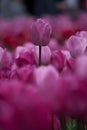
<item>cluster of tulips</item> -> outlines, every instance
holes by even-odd
[[[0,46],[9,48],[11,50],[18,46],[19,45],[21,45],[27,42],[32,42],[32,37],[31,28],[32,22],[33,22],[37,19],[34,17],[16,17],[13,19],[1,19],[0,17]],[[77,16],[79,17],[73,20],[68,14],[67,16],[67,14],[55,16],[43,16],[42,18],[47,20],[50,24],[52,28],[52,30],[51,37],[55,39],[56,39],[59,44],[64,44],[64,43],[70,36],[75,34],[78,31],[84,30],[85,32],[87,29],[87,14],[82,12],[81,12],[79,16]]]
[[[87,125],[86,127],[87,121],[87,31],[80,31],[76,32],[76,25],[73,32],[74,33],[69,33],[73,31],[68,30],[62,33],[66,34],[70,34],[71,36],[65,40],[66,37],[64,37],[65,44],[61,46],[58,43],[63,36],[63,35],[59,39],[59,33],[55,32],[61,30],[62,27],[53,29],[56,31],[52,31],[53,27],[50,19],[45,17],[45,19],[41,19],[33,20],[35,19],[28,20],[22,19],[22,23],[14,21],[10,23],[2,22],[0,29],[1,44],[0,51],[0,130],[87,130]],[[65,28],[68,28],[69,23]],[[57,20],[55,18],[53,21]],[[8,48],[12,50],[8,50]],[[59,19],[65,19],[64,18]]]

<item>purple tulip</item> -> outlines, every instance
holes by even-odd
[[[52,29],[49,23],[45,20],[41,19],[37,19],[37,21],[32,24],[32,41],[35,45],[44,46],[45,46],[49,43],[50,37],[52,30]]]

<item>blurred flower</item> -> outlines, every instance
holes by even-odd
[[[81,32],[77,32],[76,35],[77,36],[85,38],[87,38],[87,31],[79,31]]]
[[[30,64],[32,65],[35,64],[35,59],[34,46],[31,45],[30,44],[30,50],[29,47],[25,46],[18,46],[15,51],[15,57],[16,63],[19,67]],[[31,46],[32,46],[32,50],[31,47]]]
[[[72,75],[68,74],[70,75],[68,75],[63,78],[61,78],[61,81],[59,78],[59,85],[58,85],[59,87],[57,89],[58,96],[57,100],[59,104],[60,108],[59,110],[61,111],[57,111],[57,115],[61,115],[60,114],[69,116],[70,117],[76,119],[82,118],[85,114],[87,110],[87,93],[86,95],[87,91],[87,81],[84,82],[84,81],[79,80],[76,76]]]
[[[75,71],[78,76],[83,79],[87,78],[87,72],[86,74],[87,66],[87,55],[83,55],[85,56],[82,56],[78,58],[77,58],[75,66]]]
[[[33,83],[34,79],[33,81],[33,73],[35,69],[35,66],[27,65],[25,66],[24,66],[15,70],[11,71],[9,75],[9,79],[11,80],[12,79],[18,79],[25,82],[32,83]]]
[[[27,85],[29,86],[24,86],[26,85],[21,82],[15,81],[7,82],[5,81],[3,84],[1,81],[0,92],[0,128],[4,130],[25,130],[23,129],[30,130],[36,130],[34,129],[41,130],[51,130],[51,112],[48,105],[43,101],[37,88],[33,86]]]
[[[58,49],[58,43],[56,39],[55,38],[51,38],[48,45],[52,52],[53,51]]]
[[[66,61],[68,68],[72,71],[76,70],[75,69],[75,65],[76,61],[74,58],[70,58]]]
[[[51,63],[57,70],[61,72],[64,66],[65,62],[65,58],[64,54],[60,51],[57,51],[57,50],[52,53]]]
[[[13,57],[12,53],[11,53],[5,49],[4,49],[0,47],[0,69],[6,68],[7,69],[11,69],[11,67],[13,63]]]
[[[74,34],[74,31],[73,30],[69,30],[65,29],[67,30],[63,31],[63,34],[62,34],[65,39],[67,39]]]
[[[70,52],[73,57],[77,57],[83,54],[84,54],[85,50],[87,46],[87,39],[85,38],[80,37],[76,36],[72,35],[74,36],[72,36],[68,39],[66,45],[67,43],[67,48],[68,48]]]
[[[54,110],[58,108],[56,107],[60,104],[56,104],[58,103],[57,100],[57,92],[58,82],[57,82],[59,78],[59,74],[53,66],[50,65],[46,67],[42,66],[38,68],[36,68],[34,72],[34,76],[36,84],[36,86],[37,84],[40,90],[40,92],[43,97],[43,98],[45,101],[46,102],[51,106],[52,110]]]

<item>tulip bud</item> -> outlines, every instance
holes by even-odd
[[[41,57],[42,61],[41,59],[42,65],[46,65],[50,63],[51,57],[51,51],[49,47],[48,46],[44,46],[43,48],[42,46],[42,52]],[[35,52],[35,60],[36,64],[40,64],[38,63],[39,61],[39,49],[40,48],[36,47]]]
[[[80,37],[76,36],[71,36],[67,42],[67,48],[68,48],[70,52],[73,57],[77,57],[85,53],[86,48],[87,44],[87,39],[85,38]]]
[[[87,31],[80,31],[82,32],[77,32],[76,35],[80,37],[87,38]]]
[[[52,65],[56,67],[55,68],[59,71],[63,71],[62,70],[64,66],[65,61],[65,57],[63,53],[60,51],[56,51],[58,50],[55,51],[52,53],[51,62]]]
[[[44,46],[45,46],[49,43],[50,37],[52,30],[52,29],[49,23],[45,20],[41,19],[37,19],[37,21],[32,24],[32,41],[35,45]]]
[[[79,77],[83,79],[86,78],[87,78],[87,56],[85,55],[83,56],[82,56],[78,58],[77,57],[75,68],[76,73]]]

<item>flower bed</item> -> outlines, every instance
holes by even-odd
[[[72,21],[68,15],[63,15],[55,17],[50,16],[46,16],[41,19],[31,18],[16,18],[12,20],[0,20],[0,81],[0,129],[3,130],[64,130],[86,130],[87,118],[87,57],[87,19],[86,14],[82,13],[76,21]]]

